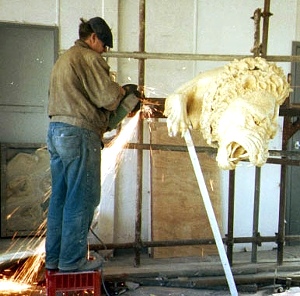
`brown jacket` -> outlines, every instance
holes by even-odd
[[[110,113],[116,109],[123,97],[120,90],[120,86],[115,82],[112,81],[109,75],[109,66],[100,54],[94,51],[83,41],[77,40],[74,45],[61,56],[54,65],[51,75],[49,93],[48,114],[52,121],[57,122],[63,122],[91,130],[97,132],[101,137],[106,130]]]

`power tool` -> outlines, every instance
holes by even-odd
[[[132,112],[137,112],[140,108],[140,103],[143,96],[138,90],[138,86],[134,84],[127,84],[121,87],[125,88],[126,94],[115,111],[111,113],[110,117],[107,131],[110,131],[117,128],[119,125],[128,114]]]

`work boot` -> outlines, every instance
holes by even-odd
[[[99,270],[102,268],[104,260],[98,253],[94,252],[88,259],[86,259],[85,263],[76,269],[72,270],[58,270],[61,272],[73,272],[90,271]]]

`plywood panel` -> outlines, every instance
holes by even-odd
[[[213,236],[206,213],[198,185],[190,159],[188,152],[156,151],[152,151],[152,236],[152,240],[156,241],[161,240],[171,240],[192,239],[213,238]],[[205,179],[216,216],[218,221],[221,221],[220,188],[219,168],[213,156],[210,156],[204,153],[199,153],[198,156]],[[152,252],[153,257],[158,258],[172,257],[199,256],[217,252],[215,246],[181,246],[177,247],[166,247],[154,248]],[[166,123],[161,123],[157,122],[153,124],[151,131],[151,143],[155,144],[178,145],[185,145],[184,139],[180,137],[176,137],[170,138],[167,133]],[[192,131],[194,141],[196,146],[207,146],[199,132]]]

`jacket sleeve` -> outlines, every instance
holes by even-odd
[[[105,61],[101,58],[93,59],[89,62],[86,71],[83,71],[83,84],[88,96],[94,105],[95,104],[99,108],[104,108],[110,111],[114,111],[118,106],[123,97],[120,86],[117,82],[112,81],[109,75],[109,68]]]

